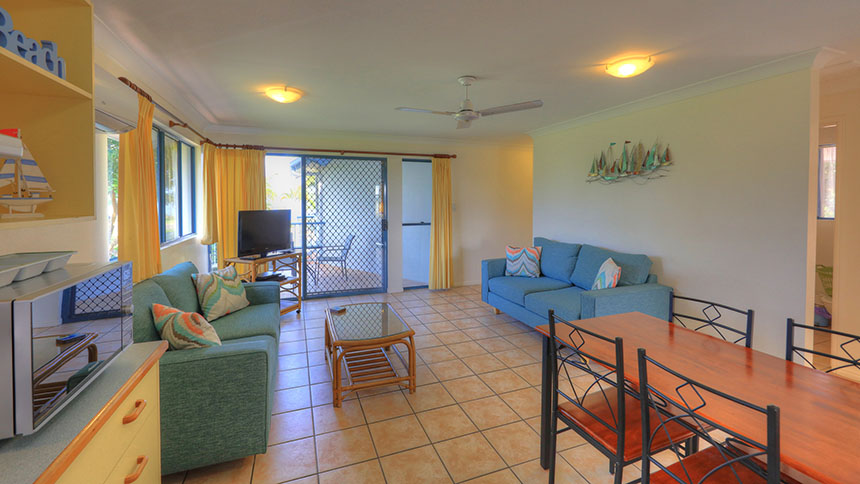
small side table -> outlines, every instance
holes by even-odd
[[[340,407],[344,396],[351,392],[366,388],[395,384],[407,387],[412,394],[416,389],[416,369],[414,343],[414,331],[403,321],[392,307],[386,303],[359,303],[340,306],[342,310],[338,311],[328,308],[325,312],[325,333],[326,357],[331,371],[334,407]],[[406,376],[398,375],[386,351],[392,349],[409,372]],[[396,346],[401,344],[408,352],[408,363]],[[341,372],[343,368],[348,383],[344,386],[341,381]]]
[[[284,315],[294,310],[300,314],[302,303],[302,252],[297,250],[287,253],[254,259],[245,259],[237,257],[225,259],[226,266],[235,265],[240,276],[250,282],[255,282],[258,275],[268,271],[282,273],[287,279],[279,281],[281,297],[295,298],[295,303],[281,308],[280,314]],[[247,270],[243,271],[239,269],[239,264],[248,266]]]

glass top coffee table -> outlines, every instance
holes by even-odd
[[[333,396],[333,405],[340,408],[344,396],[351,392],[366,388],[396,384],[407,388],[414,394],[416,385],[415,370],[414,332],[388,303],[359,303],[340,306],[340,312],[331,307],[325,310],[326,323],[325,328],[326,357],[332,374]],[[393,351],[407,369],[407,375],[399,375],[392,364],[387,351]],[[408,362],[401,353],[397,345],[405,347],[408,352]],[[342,376],[346,377],[346,385],[342,381]]]

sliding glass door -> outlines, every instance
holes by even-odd
[[[387,234],[386,159],[376,158],[270,155],[266,156],[267,200],[269,208],[284,208],[292,210],[294,247],[304,250],[304,295],[309,298],[383,292],[387,291]]]

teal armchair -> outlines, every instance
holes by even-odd
[[[277,374],[279,331],[279,286],[274,281],[245,284],[249,307],[215,320],[212,324],[222,341],[222,346],[187,350],[169,351],[160,359],[160,383],[162,474],[168,474],[266,452]],[[153,303],[165,304],[186,311],[201,312],[191,275],[198,270],[192,263],[186,262],[135,285],[133,293],[134,303],[134,342],[159,340],[150,309]]]

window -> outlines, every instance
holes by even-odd
[[[196,148],[174,137],[158,128],[153,128],[153,150],[155,159],[158,215],[160,227],[160,238],[162,243],[167,243],[192,234],[196,232],[196,185],[195,181],[196,169]]]
[[[109,259],[112,261],[118,259],[118,170],[119,138],[115,135],[110,135],[107,140],[108,149],[107,172],[108,185],[107,190],[109,204],[108,205],[109,230],[108,237]]]
[[[836,145],[823,145],[819,147],[819,179],[818,202],[818,218],[823,219],[835,219],[835,194],[836,172]]]

